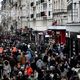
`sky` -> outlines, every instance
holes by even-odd
[[[0,0],[0,2],[2,1],[4,0]]]

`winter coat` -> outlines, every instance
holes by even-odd
[[[3,64],[3,74],[7,74],[6,75],[10,73],[11,71],[11,67],[9,63],[9,61],[7,65],[4,63]]]
[[[44,62],[40,59],[36,62],[36,66],[41,69],[44,65]]]

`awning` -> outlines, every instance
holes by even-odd
[[[49,26],[48,29],[57,30],[66,30],[66,26]]]
[[[47,27],[35,27],[34,30],[37,31],[43,31],[47,30]]]

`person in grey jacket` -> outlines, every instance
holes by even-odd
[[[11,65],[10,67],[9,61],[5,60],[3,63],[3,75],[7,75],[5,76],[10,77],[11,69]]]

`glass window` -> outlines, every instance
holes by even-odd
[[[48,14],[50,17],[51,12],[49,10]]]

